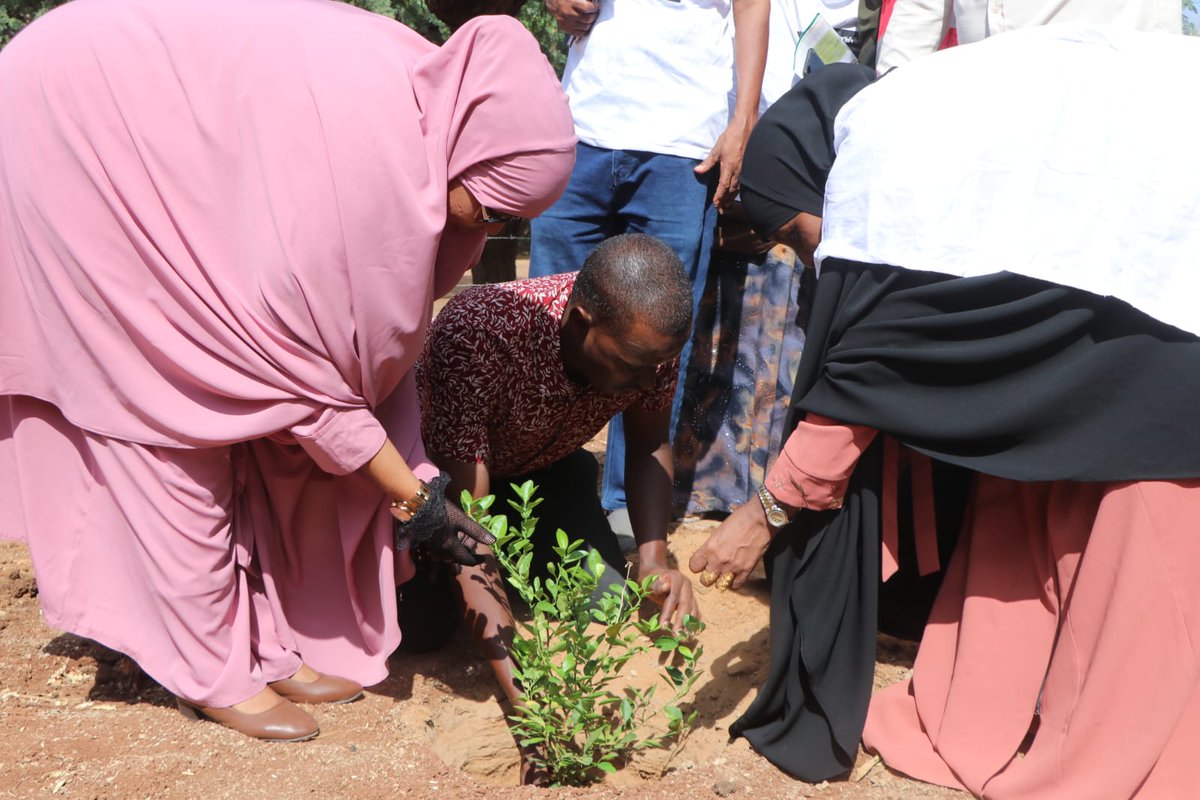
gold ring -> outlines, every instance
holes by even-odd
[[[734,575],[730,572],[725,574],[721,575],[716,584],[716,588],[721,591],[729,590],[734,580]]]
[[[714,572],[705,570],[707,571],[702,572],[699,579],[701,584],[706,587],[710,587],[717,582],[719,575]]]

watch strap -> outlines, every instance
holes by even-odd
[[[788,522],[787,512],[781,507],[765,485],[760,485],[757,494],[766,515],[768,523],[774,527],[781,527]]]

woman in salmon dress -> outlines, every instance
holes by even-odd
[[[1200,463],[1200,314],[1196,310],[1200,168],[1191,153],[1200,110],[1174,101],[1160,74],[1189,74],[1200,66],[1200,42],[1174,36],[1058,27],[1018,32],[929,57],[826,104],[817,84],[798,87],[789,110],[768,112],[750,139],[742,181],[749,215],[762,232],[814,252],[821,271],[794,403],[798,422],[766,481],[763,502],[739,508],[692,558],[691,568],[738,587],[765,551],[771,583],[772,670],[753,705],[730,729],[790,774],[816,781],[848,772],[860,742],[901,773],[989,798],[1187,797],[1195,790],[1190,755],[1200,743],[1200,660],[1193,645],[1200,628]],[[926,573],[936,569],[949,556],[910,678],[871,695],[876,621],[884,611],[878,582],[909,566]],[[912,524],[896,515],[900,477],[912,491]],[[776,505],[787,524],[773,529],[766,516]]]

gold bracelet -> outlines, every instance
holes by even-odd
[[[413,497],[403,500],[393,500],[390,507],[405,512],[411,519],[430,498],[430,487],[424,481],[420,481],[419,487],[415,492]]]

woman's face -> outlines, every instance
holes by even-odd
[[[804,265],[810,268],[814,267],[814,253],[821,240],[822,217],[805,212],[799,212],[792,218],[778,229],[769,237],[771,241],[788,246],[795,251]]]
[[[447,205],[449,226],[472,230],[482,230],[489,236],[499,235],[507,225],[506,221],[490,222],[485,221],[492,215],[486,213],[481,203],[457,179],[449,184]]]

